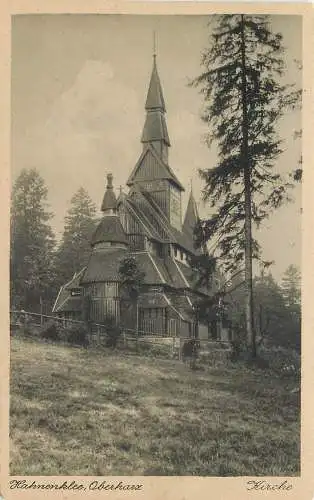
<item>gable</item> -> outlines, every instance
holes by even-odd
[[[181,191],[185,190],[173,172],[167,164],[163,162],[152,145],[147,145],[130,175],[127,182],[127,185],[130,186],[135,182],[139,182],[147,180],[157,180],[166,179],[173,182]]]
[[[137,181],[141,181],[159,179],[166,179],[169,177],[169,173],[166,168],[162,161],[160,161],[156,155],[155,156],[149,146],[143,153],[140,158],[129,178],[127,182],[128,185],[136,180]]]

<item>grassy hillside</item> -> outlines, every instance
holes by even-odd
[[[100,353],[90,350],[40,343],[13,338],[11,346],[11,417],[10,424],[11,446],[11,475],[206,475],[210,476],[247,475],[299,475],[299,392],[294,390],[297,382],[289,378],[279,378],[269,371],[252,370],[243,366],[207,367],[205,371],[192,371],[181,362],[110,352]]]

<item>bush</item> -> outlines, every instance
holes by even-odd
[[[65,329],[64,334],[64,340],[68,343],[74,345],[78,345],[86,347],[89,345],[89,340],[88,331],[85,325],[77,323],[77,324],[74,323]]]
[[[260,356],[264,358],[268,363],[271,369],[275,371],[284,375],[300,376],[301,368],[301,356],[296,350],[289,348],[276,347],[272,346],[268,348],[264,348],[260,350]]]
[[[230,360],[235,362],[239,360],[241,356],[242,351],[242,347],[241,343],[238,339],[234,339],[236,340],[231,341],[231,347]]]
[[[121,329],[116,325],[112,325],[106,328],[106,346],[109,347],[115,348],[117,346],[119,338],[121,333]]]
[[[42,326],[39,333],[40,337],[41,337],[47,340],[56,341],[60,340],[60,334],[58,326],[54,320],[50,320]]]
[[[119,338],[121,334],[121,329],[116,323],[116,321],[114,317],[110,316],[108,316],[105,320],[103,324],[105,331],[106,336],[105,339],[105,346],[108,347],[114,348],[117,346]]]

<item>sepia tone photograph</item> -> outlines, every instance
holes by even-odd
[[[257,15],[240,14],[184,15],[45,14],[12,16],[11,52],[10,353],[10,474],[16,476],[300,476],[301,297],[302,71],[302,15]],[[255,489],[266,489],[266,481],[260,481]]]

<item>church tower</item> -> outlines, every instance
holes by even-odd
[[[125,256],[128,249],[128,241],[117,212],[117,202],[112,183],[113,178],[112,174],[107,174],[107,185],[101,207],[103,216],[94,233],[91,240],[91,245],[92,249],[89,261],[81,279],[81,284],[84,289],[84,294],[89,302],[89,316],[92,321],[97,322],[102,322],[105,318],[112,317],[118,323],[120,318],[119,277],[118,269],[120,260]]]
[[[156,56],[154,53],[153,60],[153,66],[150,79],[145,106],[146,116],[141,139],[143,147],[142,153],[126,184],[133,190],[137,188],[147,191],[158,205],[172,226],[178,230],[182,230],[181,194],[184,189],[182,185],[170,167],[168,162],[170,143],[165,116],[166,112],[166,108],[161,84],[157,68]]]
[[[170,147],[170,143],[165,116],[166,110],[162,89],[157,69],[156,58],[156,54],[153,57],[153,67],[145,106],[146,114],[146,118],[142,134],[141,142],[143,143],[143,149],[145,150],[147,144],[151,144],[155,149],[162,160],[167,164],[168,162],[168,148]]]
[[[117,200],[113,186],[113,178],[111,174],[107,174],[107,184],[101,207],[103,215],[91,239],[91,252],[89,261],[79,276],[79,282],[86,307],[86,314],[92,323],[102,323],[109,318],[114,319],[115,323],[149,334],[156,334],[188,337],[197,335],[208,339],[209,332],[207,323],[201,324],[195,317],[195,306],[201,298],[209,297],[212,292],[204,286],[200,286],[198,278],[190,265],[190,258],[202,252],[195,246],[194,229],[199,219],[196,203],[191,189],[185,216],[182,218],[181,197],[184,188],[169,165],[170,142],[166,120],[166,108],[161,83],[158,72],[156,55],[154,54],[145,105],[145,118],[141,138],[141,149],[140,156],[127,181],[129,192],[125,193],[121,191]],[[144,277],[140,292],[136,310],[128,302],[119,271],[121,263],[126,257],[134,259]],[[63,297],[66,290],[71,300],[70,292],[63,288],[56,301],[55,310],[58,314],[67,314]]]

